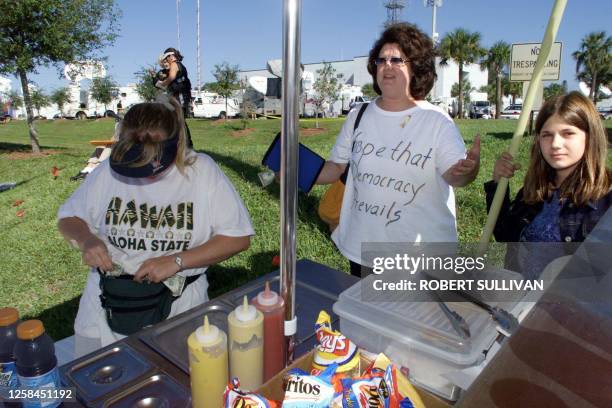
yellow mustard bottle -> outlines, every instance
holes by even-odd
[[[199,327],[188,337],[189,363],[192,398],[193,408],[212,407],[218,408],[223,405],[223,395],[228,382],[228,362],[227,337],[225,333],[214,325],[209,324],[208,316],[204,317],[204,325]]]
[[[244,296],[243,303],[228,315],[229,339],[230,365],[230,374],[231,378],[237,377],[239,379],[241,388],[245,390],[255,391],[263,382],[263,349],[264,341],[263,337],[264,329],[264,319],[263,314],[252,305],[249,305],[247,297]]]

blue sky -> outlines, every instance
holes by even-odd
[[[211,72],[215,64],[225,61],[239,65],[241,69],[264,69],[267,59],[282,58],[282,0],[201,0],[201,63],[202,83],[213,80]],[[383,6],[384,0],[303,0],[301,37],[302,45],[302,63],[345,59],[367,54],[378,35],[386,18],[386,10]],[[498,40],[514,43],[541,41],[554,0],[445,0],[437,15],[437,30],[441,36],[459,27],[482,33],[482,46],[488,47]],[[118,0],[117,4],[123,13],[120,24],[120,35],[114,45],[104,50],[109,74],[121,85],[136,81],[133,74],[141,67],[153,63],[165,47],[177,46],[176,0]],[[574,72],[576,63],[571,56],[587,33],[598,30],[609,31],[612,14],[612,0],[569,0],[557,37],[563,44],[561,78],[568,80],[570,88],[577,88]],[[196,0],[180,0],[180,49],[194,86],[197,80],[196,59]],[[402,16],[404,20],[415,24],[431,35],[432,9],[423,7],[423,0],[406,0],[407,5]],[[57,70],[41,68],[38,75],[32,75],[32,79],[47,91],[66,85],[66,80],[58,78]],[[13,79],[13,87],[17,86],[17,81]]]

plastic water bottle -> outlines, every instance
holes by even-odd
[[[17,372],[21,388],[34,391],[41,390],[56,390],[60,388],[60,380],[57,368],[57,361],[53,341],[45,332],[44,326],[40,320],[27,320],[17,326],[17,340],[14,350]],[[42,407],[49,408],[58,407],[62,401],[50,399],[43,399],[35,397],[24,400],[23,408],[37,408]]]
[[[10,390],[14,390],[18,388],[19,384],[17,376],[15,361],[15,357],[13,353],[15,344],[17,339],[16,332],[16,328],[19,322],[19,314],[17,309],[5,307],[7,308],[0,308],[0,400],[8,401],[10,394]],[[18,404],[11,404],[4,402],[8,406],[21,406]]]

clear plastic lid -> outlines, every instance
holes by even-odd
[[[464,339],[457,333],[437,302],[410,301],[408,293],[401,293],[395,298],[390,294],[388,302],[362,301],[361,285],[365,283],[364,279],[340,294],[339,299],[333,306],[333,310],[339,316],[375,333],[380,334],[408,347],[424,351],[450,362],[461,365],[469,365],[477,363],[483,351],[489,347],[496,336],[495,325],[487,312],[467,302],[447,302],[448,306],[462,316],[469,326],[471,337]]]

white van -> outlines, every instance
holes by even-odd
[[[193,117],[198,118],[217,118],[234,117],[238,115],[240,110],[238,101],[235,98],[229,97],[227,101],[227,111],[226,108],[225,98],[215,93],[209,92],[202,92],[198,93],[192,92],[193,102]]]

